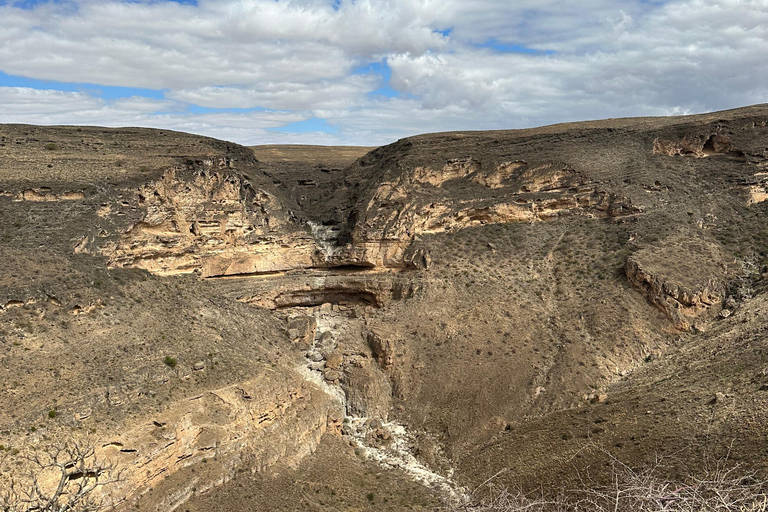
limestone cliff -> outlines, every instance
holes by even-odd
[[[140,208],[146,212],[143,218],[120,237],[119,241],[102,249],[112,265],[138,267],[163,275],[198,272],[204,277],[266,273],[313,266],[317,259],[318,247],[311,235],[297,223],[296,219],[272,193],[255,185],[245,176],[229,169],[223,161],[219,166],[208,165],[204,168],[193,170],[173,168],[167,170],[159,181],[142,186],[135,192],[135,200]]]

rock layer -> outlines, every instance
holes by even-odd
[[[102,250],[112,265],[142,268],[161,275],[198,272],[204,277],[267,273],[314,266],[319,248],[311,235],[296,223],[291,214],[274,194],[254,184],[245,176],[229,169],[225,161],[216,166],[210,164],[201,169],[168,169],[160,181],[143,186],[136,193],[136,202],[146,213],[142,220],[134,225],[114,244],[110,244]]]
[[[660,245],[641,250],[629,257],[626,266],[626,273],[628,280],[645,294],[649,301],[664,312],[678,329],[688,330],[699,317],[714,316],[725,298],[728,275],[728,258],[721,248],[709,242],[693,240],[666,240]]]

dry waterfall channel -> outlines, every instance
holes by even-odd
[[[299,371],[303,377],[312,382],[340,403],[344,412],[342,432],[359,454],[387,468],[400,470],[416,482],[436,490],[446,498],[454,502],[466,501],[466,490],[459,487],[451,480],[452,473],[445,476],[434,472],[418,461],[412,452],[414,439],[405,426],[393,421],[388,422],[381,419],[348,415],[346,395],[339,382],[340,375],[334,370],[326,368],[326,356],[339,348],[338,337],[342,335],[349,320],[344,313],[327,306],[315,308],[313,315],[317,322],[317,328],[313,343],[305,353],[307,363],[300,366]]]
[[[323,252],[326,261],[339,253],[343,249],[337,244],[340,233],[340,229],[335,226],[328,226],[311,221],[307,221],[313,235],[318,245]]]

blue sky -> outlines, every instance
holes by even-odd
[[[768,50],[768,0],[623,0],[587,0],[569,4],[556,0],[442,0],[438,10],[430,0],[135,0],[0,0],[0,122],[154,127],[185,130],[248,144],[280,142],[378,145],[416,133],[465,129],[502,129],[607,117],[686,114],[768,102],[768,71],[763,62]]]

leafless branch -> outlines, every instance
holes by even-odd
[[[18,462],[19,474],[12,470],[0,496],[0,512],[97,512],[104,509],[104,502],[99,489],[119,481],[122,475],[115,464],[98,458],[94,446],[91,442],[70,441],[54,444],[43,449],[19,456]],[[0,466],[5,468],[7,460],[3,460]]]

